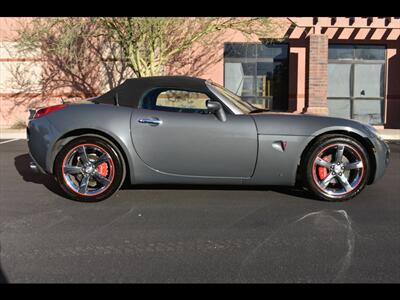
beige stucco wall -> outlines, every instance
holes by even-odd
[[[17,50],[13,41],[18,35],[18,30],[21,25],[25,24],[32,18],[0,18],[0,125],[11,125],[16,122],[22,120],[26,120],[29,114],[27,109],[37,106],[42,106],[60,102],[61,94],[51,98],[48,97],[44,98],[40,94],[41,88],[39,83],[40,77],[43,72],[44,62],[40,61],[40,53],[21,54]],[[228,41],[233,42],[259,42],[259,39],[254,35],[249,37],[237,32],[233,30],[229,30],[217,36],[214,46],[210,49],[205,50],[206,55],[196,58],[200,52],[204,51],[201,44],[197,44],[187,55],[189,58],[193,58],[193,64],[184,68],[171,68],[169,73],[175,75],[182,74],[192,75],[212,80],[223,85],[223,58],[224,42]],[[22,90],[15,87],[12,74],[15,70],[19,70],[24,74],[23,79],[34,83],[34,89],[28,90]],[[270,37],[282,37],[282,33],[287,29],[289,23],[286,18],[275,18],[271,25],[276,33]],[[103,75],[105,69],[100,66],[99,81],[103,81],[104,91],[110,89]],[[132,76],[132,73],[126,72],[127,76]],[[34,98],[31,97],[37,94]]]
[[[30,93],[40,91],[39,79],[40,79],[42,67],[42,62],[37,60],[41,53],[36,53],[22,54],[18,52],[13,41],[18,35],[18,30],[22,24],[31,18],[23,18],[1,17],[0,20],[0,126],[11,125],[18,121],[25,121],[28,116],[28,108],[30,104],[24,95],[25,92]],[[33,83],[34,91],[24,91],[17,87],[12,74],[17,71],[23,74],[22,81]],[[35,103],[35,99],[31,99],[31,104]]]
[[[26,80],[37,81],[40,76],[43,62],[36,60],[38,53],[21,56],[13,47],[12,41],[17,35],[17,30],[22,22],[26,22],[30,18],[0,18],[0,125],[10,125],[19,120],[26,120],[29,107],[41,106],[59,102],[60,96],[45,99],[39,94],[31,100],[27,100],[23,93],[34,93],[40,91],[40,85],[37,85],[34,91],[18,91],[12,86],[10,70],[17,68],[25,69]],[[400,86],[397,81],[400,76],[400,18],[393,19],[389,25],[390,29],[386,30],[382,29],[370,30],[370,28],[363,28],[356,30],[352,28],[328,28],[323,32],[319,32],[324,25],[329,27],[330,17],[319,18],[316,30],[320,33],[327,35],[330,43],[347,43],[384,44],[387,48],[387,58],[386,107],[385,118],[387,128],[400,128]],[[274,19],[275,33],[267,38],[281,38],[286,34],[289,45],[289,96],[288,103],[289,111],[300,112],[304,110],[307,104],[307,90],[306,86],[307,78],[307,37],[314,32],[306,28],[313,25],[313,18],[306,17],[290,18],[300,25],[290,32],[290,21],[284,17]],[[187,56],[192,63],[184,69],[171,67],[168,74],[191,74],[223,84],[224,78],[223,51],[225,42],[260,42],[257,36],[246,37],[242,34],[232,30],[219,34],[215,44],[209,52],[197,59],[197,54],[202,52],[202,46],[199,44],[188,52]],[[339,27],[345,27],[349,25],[349,19],[338,17],[335,24]],[[374,18],[372,25],[377,26],[385,26],[385,18]],[[365,26],[367,22],[366,18],[357,18],[354,25]],[[106,84],[103,89],[108,89]]]

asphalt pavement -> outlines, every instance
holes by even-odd
[[[282,187],[233,187],[171,186],[125,187],[111,198],[99,203],[80,203],[66,199],[52,179],[47,176],[33,173],[29,168],[29,157],[25,140],[8,141],[0,140],[0,282],[23,283],[32,282],[87,283],[119,282],[136,283],[202,283],[293,282],[299,283],[352,282],[400,282],[400,142],[391,142],[391,161],[385,176],[375,184],[367,187],[358,197],[343,203],[332,203],[316,200],[301,190]]]

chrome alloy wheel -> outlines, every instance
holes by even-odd
[[[359,152],[353,147],[346,144],[339,143],[335,144],[332,144],[326,147],[319,152],[314,160],[312,168],[312,173],[313,179],[319,189],[324,193],[331,196],[341,196],[350,193],[360,185],[364,175],[364,164],[363,159]]]
[[[88,196],[98,195],[108,189],[112,183],[114,178],[114,163],[110,155],[100,146],[93,144],[80,144],[71,149],[64,158],[62,166],[62,173],[65,181],[69,188],[79,195]]]

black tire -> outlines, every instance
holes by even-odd
[[[330,201],[346,201],[358,195],[364,188],[369,180],[370,172],[370,161],[366,150],[362,144],[353,138],[346,135],[334,134],[328,134],[318,138],[305,153],[302,163],[302,173],[305,180],[305,187],[320,199]],[[343,145],[343,149],[348,152],[347,157],[353,155],[356,157],[354,165],[362,159],[362,167],[350,170],[342,170],[340,174],[336,172],[340,169],[336,162],[330,161],[334,166],[322,168],[323,175],[320,176],[319,172],[321,167],[316,161],[320,161],[318,157],[324,151],[334,151],[335,147],[339,150],[339,145]],[[338,175],[345,176],[345,172],[349,174],[347,179],[352,179],[354,183],[346,186]],[[328,174],[333,178],[325,189],[322,182],[326,179],[328,183]],[[336,154],[332,152],[331,156],[327,160],[332,159]],[[343,160],[347,160],[346,154],[343,154]],[[329,189],[332,185],[338,187]],[[350,166],[350,160],[346,163]],[[344,166],[347,164],[342,162]],[[355,171],[357,174],[353,175]]]
[[[83,202],[96,202],[104,200],[114,194],[121,186],[125,178],[125,165],[121,154],[117,147],[105,138],[98,136],[85,135],[76,138],[67,143],[59,152],[55,158],[54,167],[54,174],[60,186],[65,193],[67,197],[73,200]],[[97,168],[90,168],[94,171],[90,174],[80,173],[72,175],[68,174],[64,174],[65,161],[69,159],[78,159],[79,167],[86,170],[79,161],[81,157],[76,153],[83,145],[87,152],[93,151],[87,155],[96,155],[94,151],[101,149],[102,153],[108,154],[105,169],[106,174],[102,177],[107,179],[106,184],[102,184],[91,175],[99,171]],[[82,193],[74,189],[78,187],[77,185],[82,184],[83,176],[88,176],[91,181],[88,180],[86,185],[88,188]],[[80,158],[69,158],[75,155]],[[90,184],[94,184],[94,188],[90,188]],[[101,187],[96,190],[97,185]],[[89,160],[89,162],[94,162],[94,160]]]

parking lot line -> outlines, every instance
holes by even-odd
[[[14,139],[8,140],[1,142],[0,143],[1,144],[3,144],[15,141],[20,140],[22,139],[20,138],[16,138]]]

